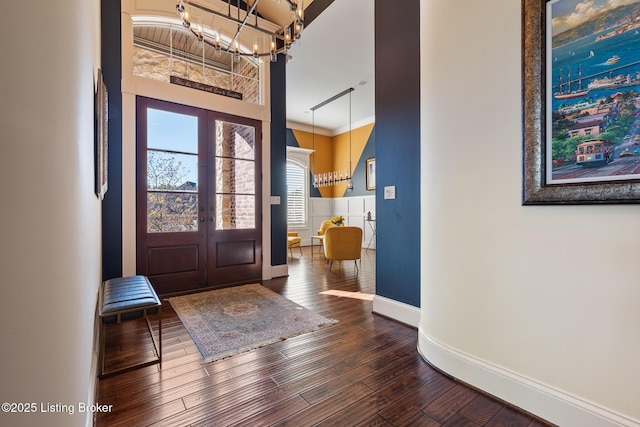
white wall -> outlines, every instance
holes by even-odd
[[[91,414],[77,412],[79,402],[93,401],[95,379],[94,326],[97,292],[101,279],[101,224],[100,203],[94,192],[94,86],[100,59],[100,1],[68,0],[62,8],[60,2],[23,2],[0,27],[0,50],[4,59],[0,71],[0,145],[0,231],[2,252],[0,258],[0,401],[17,403],[34,402],[38,413],[18,414],[0,412],[0,425],[59,426],[91,425]],[[75,405],[75,415],[40,413],[40,403]]]
[[[422,184],[422,273],[419,348],[425,357],[445,371],[562,426],[640,425],[640,223],[638,206],[521,206],[521,2],[510,0],[461,0],[453,1],[425,0],[421,2],[422,44],[421,48]]]
[[[371,212],[373,220],[376,218],[375,203],[375,196],[353,196],[355,197],[333,198],[310,198],[309,215],[309,226],[305,228],[296,228],[302,239],[302,246],[310,245],[310,235],[316,235],[319,228],[323,220],[330,219],[334,216],[339,216],[341,215],[345,217],[345,225],[353,226],[357,226],[363,229],[363,247],[366,248],[370,244],[370,249],[375,249],[376,240],[373,231],[375,226],[375,222],[367,223],[365,219],[368,212]]]
[[[345,225],[361,227],[363,231],[363,247],[365,247],[371,242],[370,248],[375,250],[375,237],[373,237],[373,231],[375,226],[374,222],[369,223],[365,221],[368,212],[371,212],[372,218],[376,219],[375,200],[375,196],[354,196],[334,199],[333,210],[333,216],[345,216]]]

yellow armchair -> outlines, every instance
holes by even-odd
[[[320,236],[324,236],[327,229],[332,227],[336,227],[337,226],[330,221],[332,220],[323,220],[322,222],[319,230],[317,230],[317,235]],[[324,238],[321,238],[317,239],[320,245],[323,245],[324,241]]]
[[[325,231],[324,246],[325,257],[330,261],[329,270],[331,270],[333,260],[354,260],[357,272],[358,270],[357,260],[361,258],[362,246],[362,240],[363,232],[360,227],[348,226],[330,227]]]
[[[287,235],[287,245],[290,252],[290,256],[293,258],[292,252],[292,248],[296,247],[300,250],[300,254],[302,257],[301,243],[301,239],[299,236],[298,232],[293,231],[289,231]]]

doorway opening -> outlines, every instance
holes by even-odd
[[[260,279],[262,270],[261,145],[261,125],[259,121],[143,97],[137,97],[137,171],[136,175],[137,247],[137,274],[147,275],[160,294],[181,292],[208,286],[247,282]]]

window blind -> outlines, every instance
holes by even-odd
[[[306,174],[306,168],[295,162],[289,160],[287,163],[287,218],[288,226],[305,226],[307,222],[307,213]]]

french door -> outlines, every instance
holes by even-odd
[[[253,120],[142,97],[137,98],[137,273],[148,276],[160,294],[180,292],[206,286],[246,282],[260,279],[262,270],[261,177],[261,141],[260,122]]]

